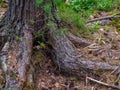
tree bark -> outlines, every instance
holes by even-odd
[[[36,32],[47,29],[43,29],[43,27],[47,27],[46,25],[49,21],[54,23],[55,24],[49,27],[48,28],[43,40],[48,46],[48,50],[50,50],[51,56],[54,63],[59,67],[61,71],[74,75],[85,77],[86,75],[93,76],[91,75],[96,76],[93,72],[94,68],[107,69],[114,69],[118,67],[116,66],[112,66],[106,63],[98,62],[94,62],[78,57],[75,46],[72,43],[66,36],[65,34],[61,35],[55,35],[55,31],[60,31],[61,28],[60,19],[57,14],[55,5],[53,0],[47,1],[49,0],[44,0],[44,4],[49,3],[51,4],[51,9],[50,14],[46,13],[43,9],[39,7],[39,8],[35,6],[34,0],[10,0],[9,3],[9,8],[7,12],[6,11],[5,16],[3,19],[0,23],[0,34],[1,38],[6,38],[5,41],[6,41],[2,47],[0,54],[0,61],[2,65],[3,71],[5,72],[6,76],[6,87],[14,88],[18,88],[22,89],[26,80],[26,72],[30,70],[26,70],[30,65],[33,44],[35,36],[35,32]],[[46,39],[47,37],[48,41]]]
[[[36,30],[42,26],[43,22],[44,21],[38,21],[42,18],[43,20],[43,15],[40,9],[40,8],[35,7],[35,5],[34,0],[9,0],[9,7],[4,17],[0,23],[0,33],[2,45],[3,49],[1,47],[1,57],[0,55],[1,63],[3,64],[1,64],[6,77],[6,83],[5,87],[15,88],[19,88],[22,89],[23,87],[23,85],[26,80],[26,68],[30,66],[30,62],[32,54],[33,42],[33,34],[35,31]],[[4,46],[5,48],[7,43],[9,43],[9,48],[6,49],[8,50],[4,50]],[[3,43],[2,39],[4,39],[5,37],[5,41]],[[3,51],[5,53],[2,55]],[[34,20],[36,21],[34,24]],[[35,27],[37,28],[34,28]]]
[[[59,35],[57,36],[53,33],[52,33],[50,39],[52,39],[52,41],[55,41],[51,44],[52,48],[52,51],[51,49],[52,56],[54,63],[58,66],[61,71],[66,72],[72,75],[77,75],[79,77],[85,77],[86,75],[91,76],[97,76],[93,71],[93,70],[102,69],[114,70],[115,69],[119,67],[117,66],[111,66],[110,64],[103,62],[95,62],[88,60],[85,59],[80,57],[77,55],[77,51],[75,47],[68,38],[64,35]],[[58,29],[54,27],[51,27],[50,31],[53,32]]]
[[[91,44],[91,42],[83,38],[78,37],[72,34],[73,33],[68,33],[67,35],[70,41],[77,47],[85,47]]]
[[[61,70],[70,74],[79,76],[79,77],[87,75],[92,75],[94,76],[93,70],[96,68],[99,69],[107,69],[112,70],[118,67],[119,66],[112,66],[106,63],[102,62],[93,62],[89,60],[83,59],[85,58],[78,57],[76,48],[75,47],[71,41],[67,38],[65,34],[60,34],[56,35],[55,32],[60,30],[62,29],[60,29],[62,25],[61,26],[60,20],[57,14],[56,7],[53,2],[52,5],[53,3],[52,8],[52,13],[54,17],[52,18],[56,21],[53,22],[57,22],[59,23],[55,23],[54,26],[50,27],[50,33],[51,31],[49,39],[52,39],[50,40],[54,42],[52,43],[50,43],[52,47],[51,53],[52,55],[53,61],[54,61],[56,65],[58,65]],[[79,41],[83,41],[81,40],[79,39]],[[85,44],[85,41],[84,42]]]

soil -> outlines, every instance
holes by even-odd
[[[42,52],[43,47],[42,49],[40,46],[36,46],[33,48],[35,48],[33,56],[34,63],[35,69],[35,81],[34,81],[36,89],[34,90],[113,90],[110,88],[108,88],[104,86],[99,85],[95,83],[87,81],[83,79],[82,80],[78,78],[71,76],[61,74],[60,71],[57,66],[54,65],[51,60],[49,56],[43,53]],[[80,48],[77,48],[77,50],[80,54],[80,56],[94,61],[100,61],[109,63],[112,65],[116,65],[120,66],[120,33],[115,26],[111,25],[111,22],[113,21],[107,20],[103,22],[101,22],[100,21],[98,30],[97,30],[92,34],[92,38],[89,39],[92,43],[88,46]],[[112,71],[102,71],[102,70],[98,72],[101,78],[101,81],[111,84],[115,84],[118,86],[120,86],[120,80],[117,80],[118,77],[114,74],[111,74]],[[109,15],[110,12],[99,12],[90,16],[90,20],[92,16],[92,18],[100,17],[104,16]],[[0,7],[0,17],[2,17],[2,16],[5,11],[5,9]],[[2,83],[3,77],[0,76],[1,81],[0,83]],[[26,87],[25,86],[24,90],[31,90]],[[89,24],[87,25],[89,26],[93,25],[91,24],[93,23]],[[0,74],[2,74],[1,71],[0,69]],[[3,86],[1,85],[0,85],[1,88]],[[1,48],[1,43],[0,46]]]

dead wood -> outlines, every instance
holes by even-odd
[[[104,20],[109,19],[116,18],[120,18],[120,11],[119,13],[109,16],[102,17],[93,19],[92,20],[88,20],[87,23],[92,23],[92,22]]]
[[[115,89],[120,90],[120,87],[106,83],[99,81],[90,77],[86,77],[87,81],[89,80],[101,85],[106,86],[106,87]]]

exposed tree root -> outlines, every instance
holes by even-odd
[[[8,74],[7,62],[8,58],[8,52],[9,46],[9,42],[6,42],[4,46],[0,52],[0,64],[3,70],[4,75],[6,84],[5,86],[7,86]]]
[[[56,7],[54,4],[55,3],[51,3],[53,4],[52,6],[52,10],[53,20],[58,23],[55,23],[53,26],[49,27],[50,32],[50,36],[49,40],[54,42],[52,43],[48,43],[50,44],[52,48],[50,48],[51,50],[51,52],[50,52],[52,56],[53,60],[53,61],[61,70],[62,71],[63,71],[70,74],[80,76],[87,76],[85,75],[94,76],[98,76],[93,72],[95,68],[100,69],[108,69],[113,70],[117,68],[119,66],[112,66],[107,63],[103,62],[94,62],[87,60],[84,59],[77,56],[77,51],[75,47],[72,43],[66,36],[67,35],[55,35],[55,32],[61,28],[61,23],[59,22],[60,20],[57,14]],[[82,40],[77,39],[81,42]],[[52,0],[50,1],[53,2]]]
[[[32,41],[33,43],[32,39],[32,35],[31,32],[30,32],[26,30],[24,30],[24,35],[19,38],[19,42],[18,40],[17,43],[15,39],[13,43],[9,45],[9,42],[6,43],[2,50],[0,54],[0,60],[2,61],[1,63],[3,67],[4,72],[5,72],[7,77],[6,80],[6,85],[5,87],[15,88],[19,88],[23,87],[23,85],[26,79],[26,75],[27,69],[26,71],[27,67],[31,64],[30,63],[32,52],[32,44],[33,46]],[[8,44],[11,48],[10,47],[8,51],[8,49]]]
[[[77,47],[85,47],[91,44],[91,42],[83,38],[80,38],[76,36],[69,32],[67,35],[69,39],[72,43],[75,43],[73,44]]]
[[[94,76],[93,70],[98,69],[104,69],[113,70],[117,68],[119,66],[113,66],[107,63],[103,62],[94,62],[89,60],[83,59],[85,58],[77,57],[77,55],[76,50],[74,46],[70,41],[65,35],[59,35],[57,36],[53,34],[55,33],[52,33],[51,36],[52,40],[54,41],[52,45],[51,45],[53,49],[51,50],[54,51],[50,53],[52,53],[53,61],[54,61],[56,65],[58,65],[61,70],[73,75],[82,76],[84,77],[86,74],[89,75]],[[53,26],[50,30],[52,31],[50,32],[55,32],[53,31],[58,30],[54,27]]]

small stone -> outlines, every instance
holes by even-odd
[[[8,56],[8,57],[10,60],[12,56]]]
[[[58,88],[60,86],[58,82],[57,81],[54,85],[56,85],[54,86]]]

